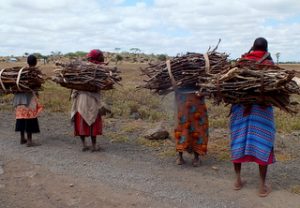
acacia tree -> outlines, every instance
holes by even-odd
[[[131,51],[135,54],[139,53],[140,52],[142,51],[138,48],[131,48],[130,51]]]

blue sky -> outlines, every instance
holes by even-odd
[[[299,41],[300,33],[300,0],[271,0],[267,1],[255,0],[187,0],[183,1],[175,0],[148,0],[144,1],[130,0],[79,0],[75,2],[71,0],[50,0],[46,1],[38,0],[2,0],[0,6],[0,41],[0,55],[21,55],[25,53],[39,52],[43,54],[48,54],[52,51],[60,51],[64,53],[81,50],[88,51],[93,48],[97,48],[108,51],[114,51],[115,47],[127,52],[131,48],[139,48],[146,53],[166,54],[173,55],[190,51],[204,53],[210,47],[215,45],[220,37],[222,41],[219,47],[219,51],[228,53],[233,59],[248,51],[256,37],[265,37],[269,42],[269,50],[273,56],[280,51],[280,61],[300,61]]]
[[[134,0],[125,0],[122,4],[122,5],[127,6],[132,6],[136,5],[136,4],[141,2],[144,3],[145,3],[150,6],[154,4],[152,3],[155,1],[151,0],[140,1]]]

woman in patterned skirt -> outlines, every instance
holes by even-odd
[[[32,92],[27,92],[29,93],[16,93],[13,99],[13,106],[15,107],[16,111],[16,122],[15,131],[20,132],[20,144],[27,144],[28,147],[35,146],[39,145],[32,141],[32,134],[35,133],[39,133],[40,131],[37,117],[42,110],[42,106],[38,103],[38,101],[36,93]],[[35,67],[37,63],[37,59],[34,55],[30,55],[27,59],[27,64],[28,62],[29,67]],[[25,131],[27,135],[27,138],[25,138]]]
[[[186,151],[194,154],[194,158],[191,164],[195,167],[199,166],[201,162],[198,155],[203,155],[207,153],[208,133],[208,116],[204,96],[200,96],[196,94],[196,90],[192,88],[177,89],[175,94],[177,107],[177,126],[175,130],[176,147],[176,151],[178,152],[177,164],[180,165],[184,164],[186,162],[183,158],[183,152]]]

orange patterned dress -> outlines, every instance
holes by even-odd
[[[194,93],[189,93],[178,91],[176,94],[176,102],[178,110],[177,121],[177,128],[175,129],[176,149],[177,152],[181,152],[186,151],[191,152],[195,152],[201,155],[205,155],[207,151],[208,137],[208,117],[207,110],[205,102],[205,98],[203,96],[199,97]]]

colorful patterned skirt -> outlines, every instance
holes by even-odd
[[[102,135],[102,122],[101,115],[98,115],[98,116],[95,121],[91,126],[89,126],[78,112],[77,112],[74,117],[74,135],[77,136],[93,136]]]
[[[176,92],[176,102],[178,110],[177,121],[177,126],[175,130],[176,147],[176,151],[179,152],[187,151],[190,152],[195,152],[201,155],[205,155],[207,151],[208,137],[208,117],[207,110],[204,97],[200,97],[195,95],[195,93],[184,93]]]
[[[34,95],[31,100],[29,105],[28,106],[22,105],[18,105],[16,108],[16,120],[15,131],[25,132],[30,133],[38,133],[40,132],[38,120],[37,118],[40,113],[42,112],[43,108],[43,106],[39,104],[38,100]]]
[[[231,130],[231,155],[233,163],[251,162],[255,162],[261,165],[266,165],[271,164],[275,162],[275,158],[273,149],[274,145],[275,137],[275,130],[273,110],[271,106],[265,107],[267,106],[253,105],[251,107],[251,111],[246,115],[244,114],[245,108],[243,105],[234,105],[232,108],[231,122],[230,126]]]

